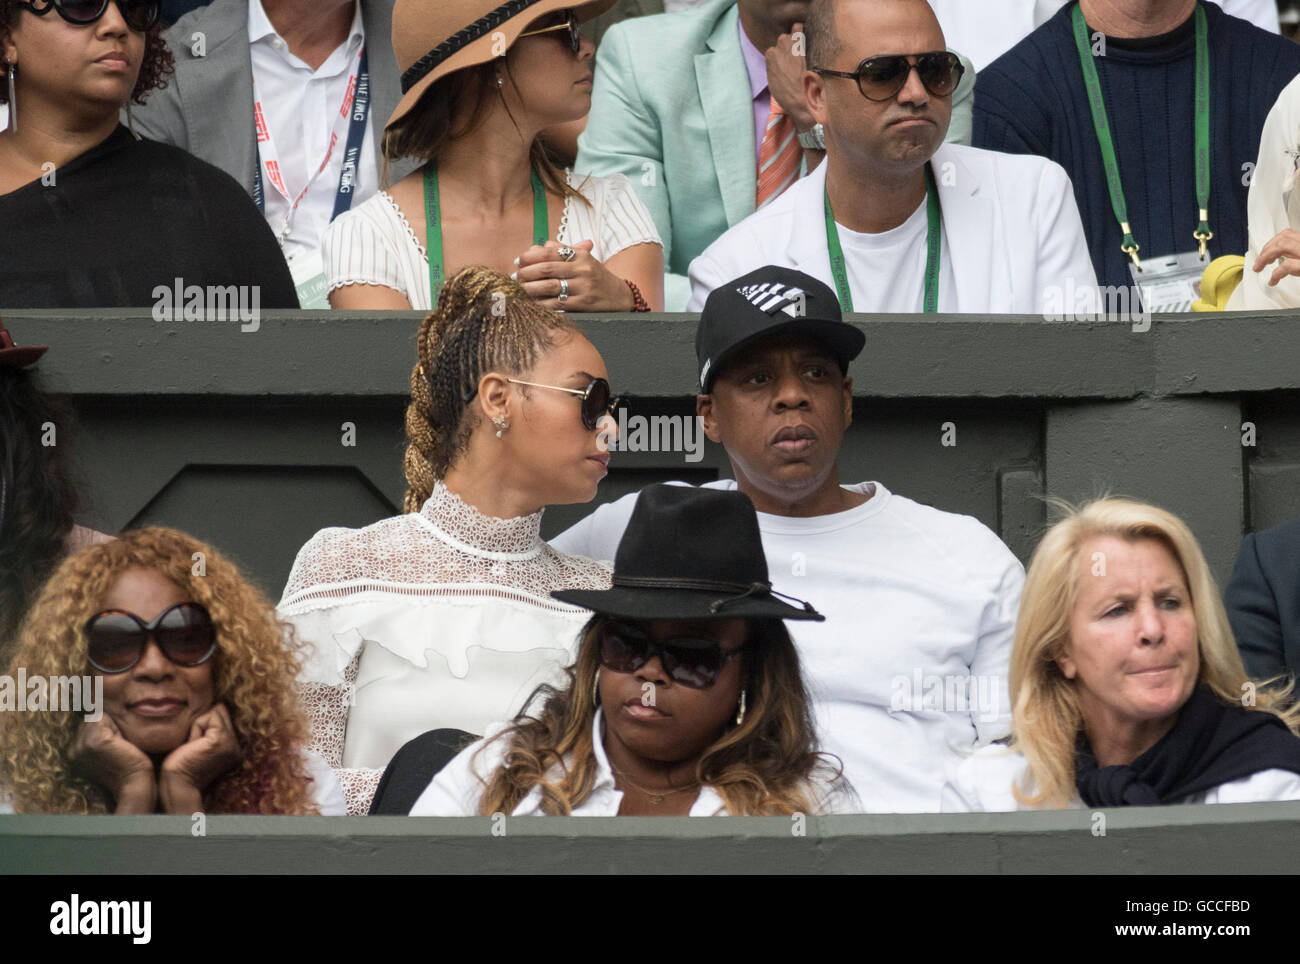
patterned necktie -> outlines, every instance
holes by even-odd
[[[797,140],[795,124],[773,97],[770,102],[770,111],[759,155],[756,200],[756,207],[760,208],[779,195],[799,178],[802,158],[802,150]]]

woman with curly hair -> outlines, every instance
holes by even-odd
[[[8,104],[9,127],[0,133],[0,307],[162,307],[179,315],[200,306],[192,292],[216,286],[249,286],[241,306],[298,307],[296,292],[275,238],[250,199],[230,176],[178,149],[140,139],[119,123],[119,112],[143,101],[173,71],[172,57],[159,34],[159,0],[0,0],[0,103]]]
[[[1285,709],[1289,688],[1251,680],[1245,671],[1210,570],[1193,534],[1178,517],[1154,506],[1121,498],[1103,498],[1066,511],[1038,545],[1027,574],[1012,653],[1009,679],[1013,718],[1010,746],[988,745],[959,765],[944,790],[943,809],[953,811],[1204,803],[1208,804],[1300,799],[1300,739],[1295,734],[1300,708]]]
[[[778,600],[771,589],[755,511],[743,493],[658,484],[642,490],[617,551],[611,590],[555,592],[557,598],[593,609],[563,691],[543,687],[541,709],[534,717],[525,711],[462,752],[438,774],[410,811],[414,816],[507,815],[677,816],[810,814],[861,810],[855,794],[818,745],[796,649],[782,619],[823,620],[808,602],[797,607]]]
[[[353,813],[367,813],[384,768],[401,746],[429,729],[454,729],[480,735],[487,725],[513,715],[539,683],[560,677],[587,612],[549,597],[552,589],[607,587],[608,566],[555,551],[539,536],[543,507],[589,501],[608,470],[608,444],[618,429],[608,414],[615,406],[601,355],[569,319],[532,301],[518,284],[498,272],[472,266],[453,276],[420,328],[407,417],[405,513],[359,529],[325,528],[299,551],[279,607],[311,650],[302,675],[317,748],[338,771]]]
[[[0,716],[0,786],[12,809],[28,813],[191,813],[288,814],[343,813],[341,790],[324,762],[303,750],[308,736],[294,687],[299,658],[268,600],[213,548],[173,529],[151,527],[123,534],[115,541],[88,548],[66,559],[43,589],[23,626],[7,682],[26,681],[27,696]],[[57,706],[58,680],[82,676],[102,687],[102,705],[87,694],[73,713],[64,701]]]

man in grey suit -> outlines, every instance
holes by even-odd
[[[383,128],[400,97],[400,77],[391,43],[392,0],[216,0],[182,17],[164,35],[176,59],[176,76],[143,107],[132,110],[135,129],[144,136],[178,146],[228,172],[259,202],[289,261],[305,307],[324,291],[318,267],[320,237],[332,217],[363,202],[379,188]],[[413,161],[391,167],[390,180],[397,180],[412,168]],[[262,116],[255,119],[255,83]],[[355,107],[347,118],[339,105]]]

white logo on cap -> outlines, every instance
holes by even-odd
[[[795,287],[787,288],[784,284],[777,282],[767,282],[762,284],[750,285],[736,289],[739,293],[763,312],[770,314],[778,309],[791,317],[798,318],[806,315],[806,294],[803,289]]]

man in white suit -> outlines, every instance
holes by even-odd
[[[836,289],[845,311],[899,313],[922,311],[1057,314],[1063,307],[1087,314],[1094,310],[1096,282],[1070,180],[1060,166],[1043,158],[1009,155],[943,143],[960,68],[944,60],[945,37],[926,0],[814,0],[805,25],[809,71],[803,75],[808,106],[825,130],[826,162],[763,209],[731,228],[690,264],[691,312],[700,310],[708,293],[726,281],[766,263],[801,269]],[[853,75],[867,58],[877,58],[860,78]]]

